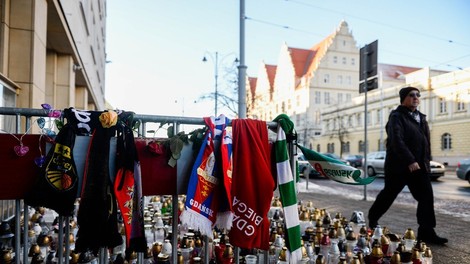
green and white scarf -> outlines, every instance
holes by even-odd
[[[276,143],[274,142],[277,174],[280,196],[284,212],[284,219],[287,231],[285,236],[286,246],[288,250],[287,255],[287,261],[290,263],[297,263],[302,259],[301,244],[301,238],[297,201],[296,183],[294,180],[290,164],[288,150],[287,151],[286,133],[291,134],[293,131],[294,125],[287,115],[281,114],[273,120],[278,123]]]
[[[321,154],[302,146],[297,145],[300,149],[313,168],[323,176],[340,183],[354,185],[365,185],[369,184],[374,181],[376,177],[366,177],[364,172],[361,170],[353,167],[341,161]]]

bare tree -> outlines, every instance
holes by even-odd
[[[236,116],[238,115],[238,76],[237,63],[235,60],[231,65],[223,67],[222,81],[218,91],[217,92],[217,99],[221,106],[229,111]],[[216,96],[215,91],[213,92],[201,95],[198,100],[215,100]]]
[[[349,133],[347,124],[345,124],[343,117],[340,112],[341,111],[336,111],[335,114],[336,115],[334,119],[333,118],[334,125],[333,130],[332,130],[330,135],[330,139],[336,138],[337,137],[340,143],[340,157],[344,156],[343,155],[344,145],[346,144],[346,140],[348,137]]]

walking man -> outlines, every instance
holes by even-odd
[[[378,220],[385,214],[404,187],[407,186],[414,198],[417,202],[418,240],[434,244],[444,244],[448,242],[448,239],[440,237],[435,232],[436,221],[434,209],[434,201],[432,185],[428,174],[430,170],[431,151],[430,146],[430,133],[428,124],[426,120],[426,116],[417,110],[420,102],[420,92],[418,88],[412,87],[406,87],[399,90],[400,101],[401,105],[391,112],[386,127],[387,138],[386,145],[385,173],[384,188],[377,196],[375,201],[371,207],[368,214],[369,224],[370,228],[375,228],[378,224]]]

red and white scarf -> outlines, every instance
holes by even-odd
[[[233,160],[232,203],[232,209],[234,214],[233,225],[229,233],[230,243],[234,246],[245,248],[256,248],[266,250],[269,248],[269,221],[267,214],[269,210],[275,184],[271,171],[271,158],[270,153],[271,149],[269,144],[267,126],[266,122],[256,120],[244,119],[239,119],[232,122],[233,132]]]

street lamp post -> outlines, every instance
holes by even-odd
[[[212,56],[211,53],[206,53],[210,56],[214,63],[214,68],[215,86],[215,104],[214,109],[215,115],[217,118],[218,102],[218,65],[219,61],[218,56],[218,52],[215,52],[215,60]],[[205,55],[203,58],[203,62],[207,62],[208,61]]]
[[[230,53],[226,55],[219,59],[219,52],[216,51],[214,54],[207,52],[206,53],[206,54],[201,61],[206,62],[208,61],[207,56],[211,59],[214,64],[214,73],[215,89],[214,100],[215,98],[214,112],[216,117],[217,117],[218,107],[218,84],[219,66],[223,61],[225,59],[230,55],[232,55],[235,53]],[[234,61],[234,62],[238,63],[238,61],[237,57]]]

